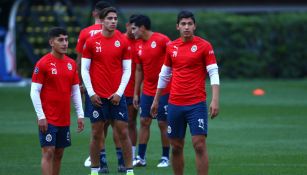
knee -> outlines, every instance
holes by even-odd
[[[204,139],[198,139],[194,141],[193,144],[194,149],[197,154],[201,154],[205,153],[206,149],[206,147]]]
[[[178,155],[183,153],[183,144],[176,143],[172,143],[172,154],[174,155]]]
[[[63,153],[61,152],[56,152],[54,156],[54,160],[59,161],[62,159],[63,155]]]
[[[48,161],[50,161],[54,159],[54,151],[50,150],[47,150],[49,151],[45,151],[42,155],[42,158]]]
[[[145,128],[149,128],[151,123],[151,119],[147,117],[148,118],[142,118],[140,124],[141,122],[141,127]]]

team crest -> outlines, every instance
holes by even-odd
[[[51,71],[51,73],[55,75],[56,73],[57,75],[57,69],[56,68],[52,68]]]
[[[45,139],[47,142],[51,142],[52,141],[52,137],[51,134],[47,134]]]
[[[116,48],[117,47],[120,47],[120,43],[117,39],[114,44]]]
[[[168,132],[169,135],[172,131],[171,126],[168,126],[167,132]]]
[[[191,52],[196,52],[197,50],[197,46],[195,45],[194,44],[191,48]]]
[[[34,73],[37,74],[39,73],[39,68],[37,67],[35,67]]]
[[[94,110],[96,111],[93,111],[93,116],[94,118],[98,118],[99,116],[99,115],[98,111]]]
[[[156,48],[157,45],[155,41],[154,40],[151,44],[151,48]]]
[[[67,66],[68,70],[72,70],[72,66],[71,63],[68,63]]]

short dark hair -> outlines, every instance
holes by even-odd
[[[129,19],[129,23],[131,24],[133,23],[136,25],[134,26],[141,27],[142,25],[146,28],[144,29],[150,30],[151,28],[151,22],[149,17],[145,15],[137,15],[133,16],[133,17]]]
[[[112,7],[108,7],[99,12],[99,17],[100,19],[104,19],[108,14],[108,13],[112,12],[117,13],[117,12],[116,8]]]
[[[185,18],[191,18],[195,24],[195,18],[193,13],[189,11],[182,11],[178,13],[177,18],[177,24],[179,24],[182,19]]]
[[[64,28],[60,27],[53,27],[49,30],[48,34],[48,38],[51,39],[55,37],[57,37],[61,35],[68,35],[66,30]]]
[[[94,10],[99,11],[100,11],[106,8],[111,7],[111,4],[108,2],[104,1],[100,1],[96,3],[95,6]]]
[[[129,23],[131,23],[131,21],[138,15],[136,14],[132,14],[129,18]]]

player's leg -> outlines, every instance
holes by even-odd
[[[52,175],[58,175],[60,174],[61,162],[64,152],[64,148],[56,148],[55,150],[53,164],[53,168]]]
[[[116,150],[116,154],[118,162],[118,172],[124,172],[126,171],[124,161],[121,145],[121,144],[118,132],[117,131],[114,127],[114,122],[115,121],[111,120],[109,122],[112,127],[113,133],[113,140]]]
[[[146,154],[147,144],[149,140],[150,136],[150,128],[152,120],[152,119],[150,116],[150,109],[153,99],[153,97],[152,96],[148,96],[144,94],[141,95],[140,114],[140,124],[139,137],[138,154],[137,158],[133,162],[133,166],[146,166]]]
[[[39,138],[42,151],[41,166],[42,175],[52,175],[53,163],[55,151],[56,141],[56,134],[57,130],[56,127],[50,124],[48,124],[48,128],[46,132],[44,133],[43,134],[40,130],[39,133]]]
[[[91,173],[93,174],[98,173],[99,169],[101,168],[100,166],[103,162],[100,155],[101,149],[104,144],[105,137],[104,136],[104,127],[106,119],[107,114],[108,104],[106,103],[106,99],[101,99],[103,104],[101,108],[98,108],[94,107],[91,113],[90,119],[91,121],[91,127],[92,129],[91,134],[90,149],[91,169]]]
[[[58,175],[60,174],[61,162],[63,157],[64,151],[65,148],[70,146],[71,144],[71,138],[70,129],[67,125],[67,127],[57,127],[56,138],[56,142],[54,155],[53,164],[53,170],[52,175]]]
[[[131,170],[133,174],[132,159],[132,155],[131,142],[129,137],[128,124],[128,113],[127,109],[126,100],[124,96],[120,99],[119,105],[112,105],[111,110],[111,115],[112,119],[114,122],[114,131],[115,129],[117,133],[120,141],[121,146],[122,144],[122,149],[125,167],[127,172],[131,172]]]
[[[161,96],[159,103],[157,119],[158,120],[158,124],[160,131],[162,147],[162,155],[159,164],[156,166],[159,167],[168,167],[169,165],[169,157],[170,143],[167,134],[167,116],[168,100],[169,94],[168,94]]]
[[[196,166],[198,174],[199,175],[207,175],[208,173],[208,155],[206,145],[206,138],[205,138],[207,134],[207,119],[208,121],[206,102],[202,102],[191,106],[189,106],[190,110],[187,114],[187,118],[192,136],[192,141],[195,152],[196,158]]]
[[[92,117],[93,106],[91,102],[90,98],[86,90],[84,90],[84,115],[86,118],[90,118],[91,115]],[[85,167],[90,167],[91,165],[90,155],[85,159],[84,164]]]
[[[168,108],[167,120],[168,126],[168,135],[172,149],[172,154],[171,159],[174,175],[183,175],[184,169],[184,157],[183,153],[184,145],[184,141],[185,133],[187,125],[184,114],[185,112],[185,107],[179,106],[174,105],[169,103]]]
[[[45,146],[47,147],[42,147],[42,151],[41,166],[42,175],[51,175],[52,173],[53,164],[53,160],[55,148],[54,146]]]
[[[135,153],[137,141],[137,124],[136,120],[138,111],[134,107],[132,102],[133,98],[131,97],[126,97],[127,106],[128,110],[128,125],[129,135],[132,145],[132,156],[133,160],[135,157]]]

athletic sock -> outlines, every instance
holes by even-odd
[[[138,155],[141,157],[139,158],[145,159],[145,155],[147,147],[147,144],[139,144],[138,153]]]
[[[116,148],[116,153],[118,161],[118,165],[124,165],[123,153],[122,152],[121,148]]]
[[[162,150],[162,157],[165,157],[169,159],[169,153],[170,147],[163,147]]]
[[[100,152],[100,166],[102,167],[107,165],[107,162],[105,149],[102,149]]]
[[[132,146],[132,159],[136,158],[135,157],[136,146]]]

